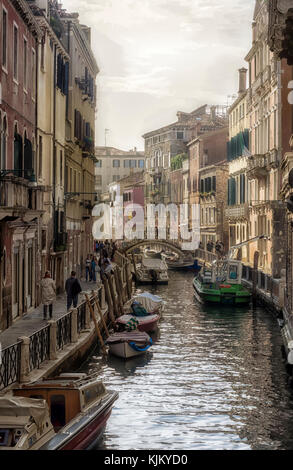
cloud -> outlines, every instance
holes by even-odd
[[[141,135],[149,130],[176,120],[176,112],[179,105],[182,110],[189,111],[204,102],[225,104],[228,94],[234,93],[237,88],[237,69],[245,65],[244,58],[251,46],[251,24],[255,0],[154,0],[145,0],[141,2],[137,0],[63,0],[63,7],[71,11],[79,11],[80,21],[92,27],[92,45],[100,70],[98,78],[99,97],[97,121],[97,136],[99,145],[103,145],[103,128],[113,129],[108,138],[109,144],[113,145],[111,137],[118,147],[129,146],[130,142],[141,147]],[[120,114],[119,109],[123,109],[123,118]]]

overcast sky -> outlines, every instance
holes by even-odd
[[[80,15],[80,22],[92,27],[92,46],[100,71],[97,79],[98,93],[97,104],[96,141],[97,145],[105,145],[105,128],[110,130],[107,136],[107,145],[127,150],[135,146],[142,151],[144,147],[144,141],[141,136],[147,132],[176,121],[177,110],[188,112],[203,104],[227,104],[228,96],[238,92],[238,69],[246,65],[244,58],[251,46],[251,25],[255,0],[63,0],[62,5],[70,11],[77,11]]]

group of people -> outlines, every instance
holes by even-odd
[[[96,282],[111,273],[113,269],[112,263],[117,247],[115,242],[106,240],[105,243],[98,241],[95,242],[94,247],[95,255],[88,254],[85,264],[85,276],[86,282]],[[56,286],[55,281],[52,279],[50,271],[46,271],[40,285],[41,289],[41,295],[43,307],[43,319],[46,320],[49,311],[49,318],[53,319],[53,304],[56,298]],[[79,281],[76,276],[76,272],[72,271],[70,277],[66,280],[65,289],[67,296],[67,310],[71,309],[72,303],[74,308],[76,308],[78,303],[78,296],[82,289]]]

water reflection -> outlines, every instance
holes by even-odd
[[[192,274],[170,272],[169,286],[150,287],[150,291],[163,297],[167,302],[156,340],[149,353],[127,361],[109,357],[106,361],[90,360],[92,369],[97,369],[108,388],[119,391],[120,395],[106,429],[103,447],[109,449],[256,449],[293,449],[293,411],[292,390],[287,387],[287,377],[281,354],[281,340],[278,324],[272,314],[259,308],[230,308],[206,307],[198,304],[193,297]]]

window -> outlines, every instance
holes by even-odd
[[[102,176],[100,175],[96,175],[96,184],[98,185],[102,185]]]
[[[63,175],[63,153],[64,152],[60,151],[60,185],[62,185]]]
[[[129,166],[130,160],[124,160],[124,168],[129,168]]]
[[[177,138],[178,140],[182,140],[184,137],[184,132],[181,131],[180,133],[178,130],[177,134]]]
[[[14,23],[13,30],[13,76],[16,81],[18,78],[18,28]]]
[[[39,136],[39,175],[41,178],[42,174],[42,167],[43,151],[43,145],[42,136]]]
[[[96,168],[102,168],[102,160],[98,160],[96,163]]]
[[[23,50],[23,86],[26,91],[27,88],[27,49],[28,49],[27,45],[27,41],[24,37]]]
[[[7,14],[6,10],[3,9],[2,12],[2,64],[6,69],[7,65]]]
[[[78,171],[74,170],[74,192],[78,191],[77,190],[77,172]]]
[[[6,167],[6,158],[7,138],[7,124],[6,115],[3,120],[3,123],[0,136],[1,136],[1,144],[0,148],[1,158],[1,169],[5,169]]]
[[[51,398],[51,404],[50,408],[51,414],[51,420],[52,424],[56,430],[60,429],[62,427],[66,424],[65,403],[65,399],[64,395],[52,395]]]
[[[31,76],[32,84],[32,98],[35,99],[36,95],[36,54],[33,48],[32,50],[32,78]]]
[[[144,160],[138,160],[138,168],[144,168]]]
[[[120,168],[120,160],[113,160],[113,168]]]
[[[43,37],[41,41],[41,68],[43,72],[45,68],[45,37]]]

